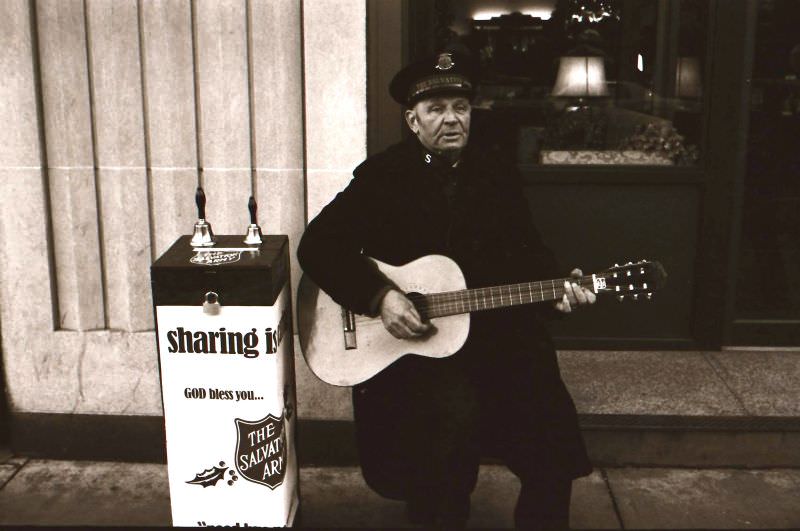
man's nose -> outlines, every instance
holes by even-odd
[[[451,108],[446,108],[444,114],[444,121],[450,123],[456,122],[457,120],[456,114],[454,110]]]

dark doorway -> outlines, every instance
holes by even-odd
[[[800,3],[792,0],[760,0],[758,4],[754,57],[750,88],[746,170],[743,183],[734,315],[730,340],[731,344],[770,346],[799,345],[800,341],[800,37],[796,26],[800,16]]]

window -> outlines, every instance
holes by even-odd
[[[440,0],[427,4],[420,0],[410,11],[410,34],[412,54],[419,57],[444,49],[468,51],[481,63],[481,75],[474,104],[473,139],[494,143],[521,164],[613,164],[659,166],[693,166],[700,163],[708,13],[707,0],[544,0],[534,1]]]
[[[744,321],[799,319],[800,315],[800,216],[800,151],[798,147],[800,139],[800,38],[795,27],[800,13],[800,3],[793,0],[761,0],[758,4],[757,26],[750,98],[750,114],[746,174],[744,179],[735,317]]]

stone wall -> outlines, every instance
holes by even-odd
[[[248,222],[246,204],[253,185],[259,205],[259,221],[265,233],[289,234],[293,252],[305,225],[349,180],[352,169],[366,156],[366,6],[364,0],[147,0],[6,0],[0,4],[0,69],[5,73],[0,88],[0,237],[0,333],[8,399],[12,412],[159,415],[161,411],[148,267],[179,235],[189,233],[196,216],[193,199],[198,179],[208,195],[207,215],[217,234],[243,233]],[[349,391],[324,385],[313,377],[297,352],[299,415],[317,419],[350,419]],[[301,273],[293,262],[292,281],[294,291]]]

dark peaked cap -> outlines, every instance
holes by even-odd
[[[393,99],[402,105],[412,105],[421,99],[435,94],[448,93],[464,94],[470,97],[474,91],[474,81],[477,76],[477,66],[471,58],[463,53],[453,52],[442,52],[406,66],[394,76],[389,86],[389,91]]]

